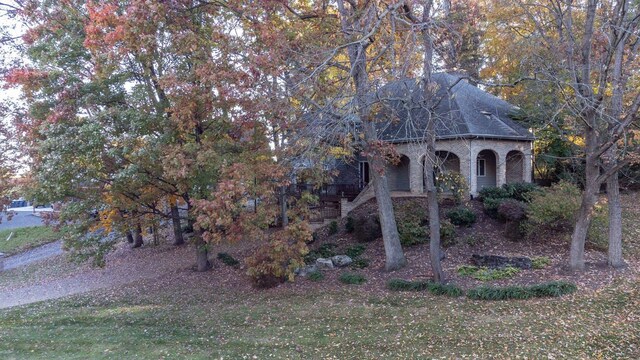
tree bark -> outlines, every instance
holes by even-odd
[[[136,226],[134,233],[134,241],[132,245],[132,248],[138,248],[142,246],[143,244],[143,240],[141,224],[140,226],[139,222]]]
[[[172,205],[170,209],[171,211],[172,222],[173,224],[174,240],[173,245],[177,245],[176,246],[184,244],[184,238],[182,233],[180,216],[179,211],[177,204],[176,205]]]
[[[609,212],[608,217],[609,222],[608,265],[616,268],[620,268],[626,266],[622,254],[622,211],[620,195],[618,172],[616,172],[607,179],[607,195]],[[617,147],[613,146],[609,151],[608,158],[610,160],[609,167],[616,165],[615,158]]]
[[[425,175],[428,207],[430,234],[430,260],[435,283],[444,283],[445,278],[441,263],[441,248],[439,210],[437,191],[434,181],[433,172],[435,165],[435,119],[429,111],[425,140],[427,147],[423,171]],[[432,70],[433,52],[433,44],[430,32],[428,27],[425,25],[422,31],[424,51],[425,50],[423,66],[424,106],[428,106],[433,95],[430,87]],[[433,1],[431,0],[425,0],[424,4],[422,20],[422,24],[428,24],[430,19],[430,13]]]
[[[425,158],[425,166],[424,170],[425,174],[429,218],[430,238],[430,245],[429,249],[431,266],[435,282],[440,283],[445,282],[445,278],[441,263],[441,256],[439,208],[437,193],[433,177],[434,160],[433,156],[435,152],[430,149]]]
[[[593,215],[594,206],[597,200],[600,184],[598,180],[600,173],[600,168],[596,157],[597,135],[594,127],[585,126],[585,150],[586,158],[585,181],[585,187],[578,215],[572,236],[570,255],[570,268],[574,271],[580,271],[584,270],[584,249],[589,226],[590,226]],[[587,116],[587,119],[592,119],[596,116],[594,112]],[[588,122],[595,124],[595,120]]]
[[[210,262],[208,258],[208,250],[207,245],[202,238],[201,231],[195,231],[194,238],[195,239],[194,243],[196,250],[196,271],[201,272],[207,271],[212,267]]]
[[[385,252],[385,271],[393,271],[399,269],[407,265],[407,261],[404,255],[400,241],[396,223],[392,200],[386,175],[375,170],[384,166],[384,162],[374,156],[369,156],[368,160],[372,166],[373,171],[370,172],[378,207],[378,216],[379,216]],[[368,123],[364,126],[370,127],[374,127],[372,123]]]
[[[283,228],[287,228],[289,221],[287,213],[287,202],[286,187],[281,185],[280,190],[280,195],[279,199],[280,203],[280,208],[281,224]]]

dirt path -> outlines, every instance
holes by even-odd
[[[77,271],[66,276],[43,280],[26,286],[0,288],[0,308],[6,308],[83,293],[99,289],[118,287],[138,281],[156,278],[188,269],[193,263],[193,248],[189,246],[175,247],[168,245],[149,248],[132,250],[124,244],[109,256],[106,268],[96,269],[81,267]]]
[[[61,241],[56,241],[51,243],[43,245],[16,255],[10,256],[4,259],[4,266],[0,270],[8,270],[27,265],[37,261],[43,260],[55,256],[60,255],[63,253]]]

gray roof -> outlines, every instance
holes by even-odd
[[[432,74],[432,79],[436,86],[434,98],[424,102],[424,92],[422,82],[415,79],[405,79],[388,84],[377,91],[372,101],[384,104],[378,125],[379,138],[391,142],[406,142],[419,140],[424,137],[430,108],[435,109],[432,113],[436,118],[436,139],[471,138],[484,138],[529,141],[534,139],[533,135],[526,129],[515,122],[510,117],[518,108],[454,75],[443,73]]]

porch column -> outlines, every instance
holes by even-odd
[[[412,152],[412,153],[408,155],[410,160],[409,165],[409,174],[410,188],[410,192],[414,194],[419,194],[423,193],[423,166],[421,160],[420,154],[416,152]]]
[[[470,152],[471,158],[470,156],[469,179],[469,186],[471,195],[477,196],[477,160],[478,152],[472,147]]]
[[[532,155],[530,151],[526,151],[528,152],[524,152],[523,167],[523,173],[524,171],[523,178],[524,182],[532,182]]]
[[[507,159],[506,153],[497,152],[496,155],[496,187],[500,187],[506,183],[506,157]]]
[[[459,173],[464,177],[466,182],[467,182],[469,193],[464,196],[468,196],[473,193],[471,186],[472,180],[470,174],[471,168],[472,168],[470,155],[467,151],[459,156],[460,165],[460,169],[458,169]]]

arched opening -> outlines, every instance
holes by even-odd
[[[524,181],[524,155],[521,151],[513,150],[508,153],[506,157],[506,183],[516,183]]]
[[[459,157],[455,154],[451,152],[445,151],[436,151],[435,166],[433,174],[435,182],[435,176],[439,173],[449,173],[454,172],[461,173],[460,165],[460,161]],[[426,192],[426,180],[424,172],[423,175],[423,188]],[[422,164],[424,170],[425,157],[423,157]]]
[[[387,175],[390,191],[410,191],[410,160],[406,155],[402,155],[399,163],[395,165],[391,165],[387,167]]]
[[[441,173],[456,172],[460,173],[460,160],[458,156],[453,153],[446,151],[436,151],[436,165],[437,171]]]
[[[497,159],[496,155],[493,151],[489,150],[482,150],[478,155],[476,161],[476,167],[477,189],[478,191],[485,187],[496,187],[496,169]]]

